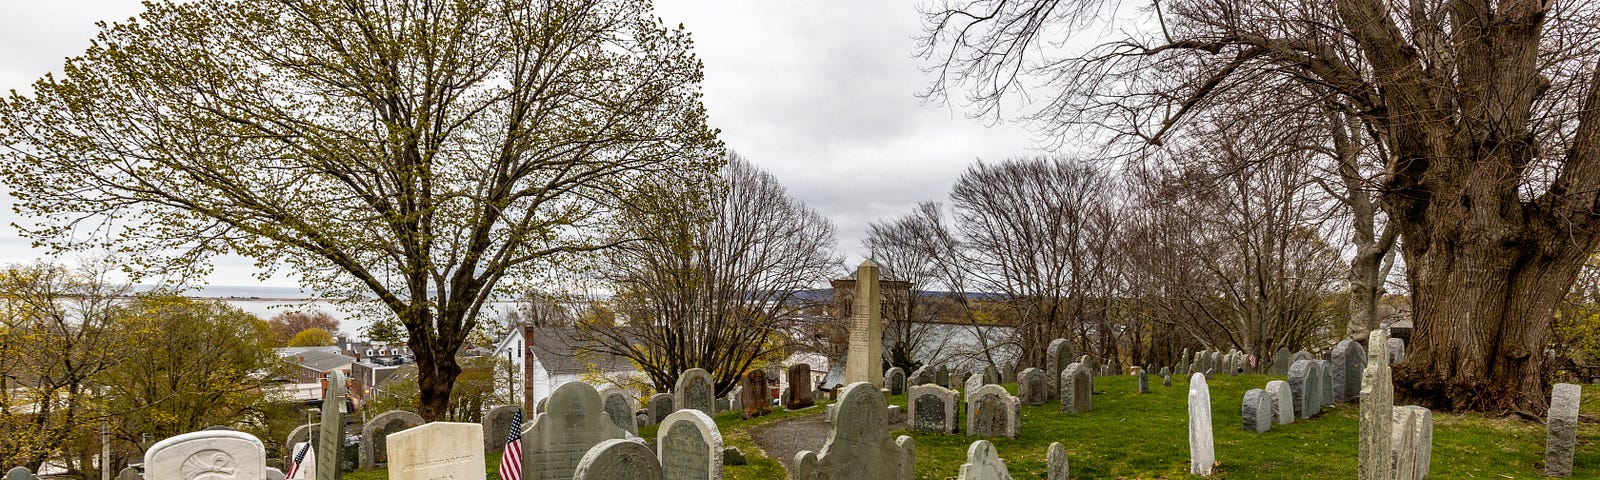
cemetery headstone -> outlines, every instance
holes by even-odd
[[[825,374],[820,385],[818,387],[825,391],[833,392],[842,388],[846,384],[845,380],[846,376],[845,372],[845,368],[839,368],[843,363],[829,363],[834,366]]]
[[[4,477],[4,480],[38,480],[28,468],[19,466],[9,470]]]
[[[1241,412],[1244,430],[1256,433],[1262,433],[1270,430],[1273,421],[1272,416],[1272,406],[1264,389],[1251,389],[1246,392],[1242,403]]]
[[[1000,459],[996,450],[992,443],[986,440],[977,440],[970,445],[967,454],[967,462],[960,467],[958,480],[1012,480],[1004,461]]]
[[[1052,442],[1047,451],[1047,471],[1045,480],[1069,480],[1069,463],[1064,446],[1058,442]]]
[[[616,426],[636,435],[638,431],[638,426],[634,416],[637,407],[631,395],[626,391],[613,385],[607,385],[599,391],[602,401],[603,408],[607,416]]]
[[[1092,407],[1092,380],[1089,374],[1080,363],[1068,364],[1066,369],[1062,372],[1059,381],[1061,387],[1060,398],[1060,410],[1064,412],[1077,413],[1088,413]]]
[[[572,475],[575,480],[615,480],[619,479],[640,480],[665,480],[663,467],[649,447],[642,443],[626,440],[612,439],[600,442],[586,452],[579,460]]]
[[[226,478],[234,480],[265,480],[265,449],[263,443],[252,435],[243,432],[215,430],[187,433],[164,439],[150,447],[144,454],[145,477],[152,479],[181,479]],[[12,478],[9,472],[7,478]]]
[[[1395,469],[1394,480],[1420,480],[1426,478],[1430,470],[1432,437],[1432,422],[1431,411],[1423,407],[1413,405],[1394,408],[1394,449]]]
[[[482,480],[486,478],[485,463],[485,453],[481,439],[485,434],[482,425],[477,423],[433,422],[390,435],[387,443],[389,480],[433,480],[442,479],[465,480]]]
[[[658,424],[666,418],[667,416],[676,411],[674,404],[674,396],[670,393],[658,393],[650,396],[649,409],[652,424]]]
[[[1163,375],[1163,386],[1170,387],[1172,386],[1172,375]]]
[[[934,383],[934,377],[931,366],[923,365],[911,373],[909,380],[910,385],[917,385]]]
[[[762,369],[752,369],[743,376],[741,386],[743,393],[742,403],[743,403],[742,417],[748,419],[766,415],[770,413],[770,401],[765,373]]]
[[[703,413],[695,410],[685,410],[674,413],[663,422],[657,434],[656,443],[660,465],[667,480],[714,480],[722,478],[722,468],[724,460],[724,446],[722,437],[713,420]]]
[[[1298,360],[1290,366],[1287,382],[1292,393],[1291,398],[1294,409],[1294,417],[1299,418],[1308,418],[1307,412],[1308,408],[1307,404],[1316,401],[1308,398],[1307,393],[1308,389],[1314,388],[1318,381],[1311,376],[1314,361],[1309,360]]]
[[[1003,365],[1000,372],[1001,376],[1001,383],[1005,384],[1016,383],[1016,362],[1008,362]]]
[[[910,429],[914,431],[954,434],[958,423],[959,396],[957,391],[931,384],[911,386],[908,396],[908,404],[911,423]]]
[[[273,467],[267,467],[265,470],[265,476],[266,480],[286,480],[286,476],[283,471]],[[119,478],[118,480],[124,480]]]
[[[1003,381],[999,369],[992,365],[987,365],[983,367],[982,376],[982,380],[983,384],[1001,384]]]
[[[344,448],[344,431],[345,423],[343,417],[345,411],[346,377],[340,370],[334,370],[328,376],[324,390],[324,398],[322,404],[319,434],[316,438],[315,448],[317,480],[338,480],[340,476],[340,463],[341,453]],[[166,478],[154,474],[152,478]]]
[[[1331,352],[1332,376],[1333,387],[1331,392],[1333,399],[1336,403],[1343,403],[1355,399],[1361,391],[1362,376],[1366,361],[1366,353],[1360,344],[1350,339],[1346,339],[1339,342]]]
[[[1054,385],[1047,377],[1048,373],[1042,370],[1030,367],[1019,373],[1018,386],[1018,396],[1025,405],[1038,405],[1046,403],[1050,397],[1048,390]],[[969,397],[973,392],[968,392]]]
[[[548,397],[540,399],[537,403],[535,412],[539,414],[545,413]]]
[[[1180,354],[1177,372],[1180,375],[1186,375],[1190,373],[1191,358],[1188,348],[1184,348]]]
[[[484,448],[486,452],[501,452],[506,444],[506,437],[505,433],[509,431],[511,421],[514,415],[521,407],[517,405],[503,405],[492,408],[483,418],[482,422],[484,433]]]
[[[845,383],[866,382],[881,388],[883,383],[881,364],[882,360],[882,329],[881,320],[882,300],[879,287],[879,267],[870,258],[858,265],[856,279],[856,294],[853,302],[847,355]]]
[[[1547,434],[1545,448],[1545,476],[1571,477],[1581,397],[1581,387],[1575,384],[1559,383],[1553,386],[1547,421]]]
[[[967,423],[966,434],[974,436],[1015,438],[1018,428],[1017,408],[1021,404],[1017,397],[1012,396],[1000,385],[985,385],[967,395]]]
[[[1067,340],[1062,338],[1058,338],[1051,341],[1048,345],[1046,352],[1046,372],[1051,379],[1058,378],[1072,361],[1073,357],[1073,349],[1071,343]]]
[[[964,391],[969,392],[969,393],[974,391],[978,388],[985,384],[982,377],[979,375],[974,375],[968,377],[964,385]]]
[[[1149,384],[1149,375],[1144,369],[1140,369],[1137,375],[1137,393],[1142,394],[1150,393]]]
[[[955,370],[950,373],[950,377],[951,387],[953,388],[957,385],[965,385],[969,378],[973,377],[970,372]],[[981,374],[976,376],[981,380]]]
[[[388,462],[386,443],[389,435],[426,423],[421,416],[411,412],[400,410],[392,410],[378,415],[370,420],[363,426],[360,447],[360,464],[362,469],[373,469]]]
[[[1308,418],[1320,414],[1321,407],[1327,404],[1328,392],[1327,387],[1330,383],[1325,379],[1329,378],[1329,372],[1325,361],[1318,360],[1309,362],[1309,369],[1307,373],[1307,386],[1305,396],[1304,417]]]
[[[613,439],[628,439],[629,433],[614,424],[604,412],[599,394],[593,387],[583,382],[569,382],[559,386],[548,398],[547,412],[537,416],[525,432],[523,440],[523,479],[528,480],[566,480],[572,478],[579,461],[593,447],[603,441]]]
[[[1286,375],[1289,367],[1292,354],[1287,347],[1281,347],[1273,354],[1272,364],[1270,373],[1274,375]]]
[[[891,367],[885,375],[885,381],[889,389],[891,395],[897,395],[904,394],[908,387],[906,374],[903,369],[896,367]]]
[[[1190,379],[1188,397],[1190,457],[1191,455],[1190,473],[1202,476],[1211,475],[1216,464],[1209,390],[1204,374],[1196,373]]]
[[[1281,380],[1268,381],[1265,389],[1273,404],[1273,415],[1277,424],[1289,424],[1294,422],[1295,418],[1293,392],[1288,382]]]
[[[678,409],[696,409],[708,414],[714,413],[715,386],[714,381],[709,372],[701,368],[692,368],[682,373],[676,383],[673,393],[673,405]]]
[[[1171,367],[1162,366],[1158,372],[1158,376],[1163,377],[1167,377],[1173,373]]]
[[[950,373],[949,368],[945,365],[939,365],[934,370],[934,383],[935,383],[948,388],[954,388],[955,385],[950,382]]]
[[[1315,360],[1314,362],[1320,370],[1318,378],[1320,382],[1317,389],[1321,396],[1321,406],[1328,406],[1338,403],[1332,393],[1332,387],[1334,383],[1332,380],[1332,374],[1334,367],[1331,361],[1325,360]]]
[[[836,421],[832,422],[829,436],[820,453],[802,451],[796,454],[793,480],[858,479],[911,480],[914,476],[914,443],[910,436],[902,436],[892,441],[889,436],[886,400],[876,385],[864,382],[848,385],[840,396]]]
[[[1389,338],[1387,341],[1389,352],[1390,365],[1400,364],[1403,360],[1405,355],[1405,344],[1404,340],[1397,338]]]
[[[116,480],[143,480],[143,476],[137,468],[133,467],[126,467],[120,471],[116,477]],[[281,478],[277,480],[282,480]]]
[[[313,446],[318,433],[319,424],[306,424],[295,428],[291,432],[287,437],[286,442],[282,445],[293,446],[302,443]],[[284,462],[286,464],[293,458],[293,452],[291,449],[286,455]],[[311,471],[315,470],[314,464],[302,466],[302,470]],[[314,478],[314,476],[308,476],[305,478]]]
[[[1372,347],[1361,377],[1362,385],[1359,391],[1360,411],[1359,476],[1360,480],[1390,480],[1393,473],[1393,387],[1390,370],[1387,364],[1388,359],[1386,331],[1377,328],[1369,334],[1369,343]]]
[[[725,447],[722,453],[723,461],[723,465],[737,466],[748,464],[748,459],[738,447],[733,446]]]

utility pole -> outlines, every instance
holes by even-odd
[[[536,406],[534,399],[533,335],[534,329],[531,322],[524,322],[522,327],[523,345],[522,357],[524,374],[523,388],[524,392],[523,407],[525,411],[525,418],[532,419],[536,412]]]

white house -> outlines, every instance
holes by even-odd
[[[590,380],[596,380],[600,377],[614,381],[644,376],[627,358],[606,354],[583,351],[578,345],[573,329],[569,327],[535,327],[531,356],[533,367],[533,401],[537,403],[547,397],[560,385],[575,381],[584,381],[587,373]],[[493,354],[508,359],[516,372],[524,372],[526,345],[522,328],[513,328],[496,344]],[[523,398],[523,375],[514,375],[509,387],[513,398]],[[595,383],[596,388],[603,386]]]

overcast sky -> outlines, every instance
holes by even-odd
[[[658,14],[669,24],[683,23],[694,35],[696,52],[705,63],[704,97],[713,127],[720,128],[726,145],[777,176],[794,195],[836,222],[839,247],[852,264],[862,259],[860,241],[869,222],[906,213],[918,200],[943,199],[956,176],[975,159],[992,160],[1034,152],[1031,136],[1019,125],[988,126],[948,107],[921,103],[914,95],[928,84],[914,55],[920,20],[912,2],[783,2],[740,0],[656,0]],[[7,0],[0,21],[0,91],[21,89],[48,71],[59,71],[63,58],[81,53],[98,30],[94,22],[127,19],[143,10],[137,0]],[[12,211],[8,194],[0,215],[0,259],[22,261],[45,254],[30,247],[11,224],[22,220]],[[210,280],[212,285],[255,285],[251,263],[243,258],[221,258]],[[295,286],[294,279],[282,275],[267,282],[271,286]]]

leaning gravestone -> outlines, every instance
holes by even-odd
[[[1242,402],[1241,413],[1244,430],[1256,433],[1262,433],[1270,430],[1272,423],[1272,405],[1269,401],[1269,397],[1263,389],[1251,389],[1246,392]]]
[[[1280,347],[1273,355],[1272,363],[1270,373],[1274,375],[1287,375],[1287,371],[1291,361],[1292,354],[1287,347]]]
[[[1395,469],[1394,480],[1421,480],[1427,477],[1430,469],[1432,438],[1432,422],[1431,411],[1423,407],[1413,406],[1395,407],[1393,416]]]
[[[502,451],[505,445],[511,422],[516,412],[520,410],[520,405],[503,405],[492,408],[484,417],[482,423],[484,433],[484,447],[486,452],[497,452]]]
[[[1377,329],[1370,332],[1369,343],[1372,347],[1361,377],[1362,385],[1359,394],[1360,408],[1359,441],[1359,478],[1363,480],[1388,480],[1392,478],[1394,466],[1393,449],[1393,386],[1388,361],[1386,330]]]
[[[905,394],[907,387],[907,377],[903,369],[896,367],[892,367],[886,372],[885,377],[886,386],[890,389],[890,395],[896,395]]]
[[[1311,376],[1314,362],[1310,360],[1298,360],[1290,366],[1287,382],[1292,393],[1291,398],[1293,405],[1295,418],[1307,418],[1308,403],[1316,401],[1308,398],[1307,394],[1308,388],[1314,388],[1318,381]]]
[[[1047,471],[1045,480],[1069,480],[1069,465],[1064,446],[1058,442],[1052,442],[1047,451]]]
[[[1273,415],[1277,424],[1292,424],[1295,419],[1293,393],[1287,381],[1275,380],[1267,383],[1265,390],[1272,403]]]
[[[585,382],[569,382],[558,387],[548,399],[547,412],[536,417],[525,433],[523,441],[523,479],[528,480],[562,480],[571,479],[580,459],[594,446],[605,440],[629,438],[628,432],[615,426],[604,412],[598,392]]]
[[[1581,397],[1581,387],[1575,384],[1559,383],[1553,386],[1547,422],[1547,435],[1545,447],[1545,476],[1571,477]]]
[[[1333,383],[1331,392],[1334,402],[1343,403],[1357,398],[1361,389],[1361,378],[1365,365],[1366,353],[1360,344],[1350,339],[1346,339],[1339,342],[1332,351],[1330,360],[1332,365],[1331,375]]]
[[[144,455],[145,478],[154,479],[196,479],[265,480],[265,450],[262,442],[250,434],[234,431],[201,431],[179,435],[162,440],[149,448]]]
[[[992,443],[986,440],[977,440],[970,445],[967,454],[967,462],[960,467],[958,480],[1012,480],[1004,461],[1000,459],[996,450]]]
[[[741,389],[743,393],[742,404],[743,408],[741,412],[742,418],[748,419],[766,415],[770,413],[770,401],[765,372],[760,369],[753,369],[745,373],[741,380]]]
[[[722,478],[723,452],[723,439],[713,420],[703,413],[695,410],[685,410],[674,413],[665,420],[658,431],[656,441],[659,462],[666,480],[714,480]]]
[[[665,480],[663,467],[649,447],[639,442],[616,439],[601,442],[586,452],[579,460],[572,477],[578,480],[615,480],[619,479],[638,480]]]
[[[1018,396],[1025,405],[1038,405],[1046,403],[1050,397],[1048,391],[1054,383],[1047,377],[1048,373],[1042,370],[1030,367],[1019,373],[1018,384]],[[973,392],[968,392],[969,397]]]
[[[1060,408],[1061,412],[1080,413],[1088,413],[1092,406],[1092,380],[1083,365],[1079,363],[1072,363],[1062,372],[1059,381],[1061,387],[1060,398]]]
[[[931,384],[912,386],[908,395],[908,404],[911,421],[910,429],[914,431],[954,434],[958,423],[957,414],[959,403],[959,395],[957,391]]]
[[[715,397],[713,377],[706,370],[699,368],[692,368],[682,373],[676,384],[673,392],[676,409],[696,409],[708,414],[713,414],[715,410],[713,405]]]
[[[1188,397],[1190,454],[1191,456],[1190,473],[1203,476],[1210,476],[1216,463],[1212,427],[1209,389],[1204,375],[1200,373],[1191,375]]]
[[[674,406],[674,396],[669,393],[658,393],[650,396],[649,409],[652,424],[658,424],[677,409]]]
[[[485,452],[480,438],[485,435],[481,423],[433,422],[393,434],[388,440],[387,446],[389,459],[388,470],[390,480],[482,480],[486,478],[485,465]]]
[[[918,368],[910,375],[909,382],[912,385],[917,385],[935,383],[933,368],[927,365],[925,365]]]
[[[914,476],[914,443],[910,436],[901,436],[894,440],[890,439],[887,418],[887,403],[877,386],[863,381],[846,386],[839,398],[837,420],[831,424],[829,436],[820,453],[802,451],[796,454],[792,474],[793,480],[863,479],[886,480],[911,480]]]
[[[1018,397],[1011,396],[1004,388],[998,385],[985,385],[975,391],[967,393],[967,423],[966,434],[974,436],[1015,438],[1018,432],[1017,406],[1019,402]]]
[[[392,410],[378,415],[370,420],[363,426],[362,431],[360,450],[360,464],[362,469],[373,469],[388,462],[388,457],[386,447],[387,437],[392,434],[424,424],[425,420],[419,415],[411,412],[400,410]]]
[[[786,380],[789,385],[790,396],[784,403],[785,409],[794,410],[810,407],[815,405],[812,395],[810,365],[805,363],[797,363],[789,367],[786,372],[787,376]],[[903,388],[904,378],[901,373],[901,382]]]
[[[633,399],[626,391],[613,385],[606,385],[600,392],[603,408],[606,414],[616,426],[636,435],[638,431],[638,425],[633,413],[637,409]]]

